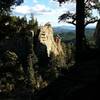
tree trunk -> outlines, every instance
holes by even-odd
[[[76,62],[77,64],[80,60],[81,55],[80,55],[82,52],[84,48],[84,42],[85,36],[84,32],[85,26],[84,26],[85,12],[84,14],[85,9],[85,5],[84,0],[76,0]]]

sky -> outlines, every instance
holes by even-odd
[[[19,16],[23,16],[26,15],[29,20],[31,14],[35,15],[34,16],[38,21],[39,25],[43,25],[48,22],[50,22],[52,26],[55,26],[66,25],[70,26],[72,24],[67,24],[63,22],[58,23],[58,17],[67,11],[75,12],[76,8],[76,7],[75,3],[68,2],[64,4],[61,5],[63,6],[59,6],[59,3],[55,1],[51,0],[24,0],[24,4],[23,2],[20,6],[14,7],[13,11],[13,15]]]
[[[67,24],[62,22],[58,23],[58,17],[62,14],[69,10],[73,12],[74,10],[75,12],[75,3],[68,3],[70,2],[63,4],[61,5],[63,6],[59,6],[59,3],[55,1],[51,0],[24,0],[24,4],[23,2],[20,6],[15,7],[13,11],[13,14],[17,16],[22,16],[26,15],[28,19],[29,17],[30,19],[31,12],[38,21],[40,25],[44,25],[45,23],[50,22],[52,26],[66,25]]]

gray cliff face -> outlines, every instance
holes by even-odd
[[[49,23],[46,24],[40,28],[40,31],[38,39],[39,39],[40,43],[46,46],[47,48],[47,50],[48,58],[52,52],[55,56],[61,55],[65,55],[64,54],[61,44],[61,40],[59,36],[56,36],[54,39],[53,33],[53,29]]]

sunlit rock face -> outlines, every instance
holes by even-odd
[[[63,52],[61,44],[61,40],[59,36],[57,36],[54,38],[53,34],[53,30],[50,24],[48,23],[46,24],[40,28],[39,39],[40,43],[44,44],[45,46],[46,44],[48,56],[50,56],[51,52],[52,53],[56,56],[60,54],[63,54]]]
[[[96,46],[100,48],[100,20],[99,20],[96,26],[95,32],[94,35],[95,40],[96,44]]]

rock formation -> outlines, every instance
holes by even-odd
[[[40,43],[41,43],[47,47],[47,50],[48,58],[52,52],[55,56],[58,56],[59,54],[62,55],[64,54],[62,49],[61,42],[61,38],[58,36],[57,35],[54,39],[53,32],[53,30],[50,24],[48,23],[45,24],[45,25],[40,28],[39,39]]]

